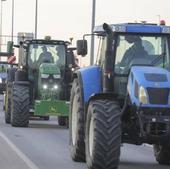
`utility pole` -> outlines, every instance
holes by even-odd
[[[0,53],[2,49],[2,21],[3,7],[3,1],[7,1],[5,0],[1,0],[1,5],[0,3],[1,7],[0,20]]]
[[[160,24],[161,16],[159,15],[157,15],[158,19],[158,24]]]
[[[35,13],[35,39],[37,39],[37,25],[38,11],[38,0],[36,0]]]
[[[12,20],[11,33],[11,40],[13,43],[14,30],[14,0],[12,0]]]
[[[95,24],[95,16],[96,4],[96,0],[92,0],[92,18],[91,29],[91,33],[93,33],[93,31]],[[91,49],[90,60],[90,64],[91,66],[94,62],[94,37],[92,34],[91,39]]]

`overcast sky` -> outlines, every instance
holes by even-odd
[[[75,44],[76,40],[82,38],[82,35],[86,33],[90,33],[91,29],[92,0],[38,0],[38,38],[44,38],[44,36],[49,35],[54,39],[67,40],[71,37],[74,37],[73,44]],[[105,22],[110,23],[121,23],[138,21],[146,21],[154,23],[158,23],[159,19],[165,19],[166,23],[170,25],[170,0],[96,0],[96,25],[100,25]],[[17,35],[18,32],[35,32],[35,6],[36,0],[14,0],[14,35]],[[2,16],[3,20],[2,25],[3,29],[2,33],[7,35],[11,35],[12,9],[12,0],[7,0],[2,2],[3,7]],[[86,57],[88,61],[89,57]]]
[[[92,0],[38,0],[38,37],[41,38],[46,35],[50,35],[54,38],[59,39],[68,39],[70,36],[75,38],[80,37],[84,33],[89,33],[91,29],[91,18]],[[101,24],[104,22],[112,23],[129,22],[145,20],[151,22],[158,22],[159,14],[161,18],[166,20],[167,24],[170,24],[170,17],[169,13],[170,9],[170,0],[112,0],[96,0],[96,25]],[[35,0],[14,0],[15,5],[14,16],[14,32],[15,36],[18,32],[34,32],[35,28]],[[3,34],[11,34],[11,18],[12,9],[11,11],[12,4],[12,0],[6,0],[3,4]]]

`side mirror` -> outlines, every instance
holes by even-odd
[[[78,40],[77,43],[77,54],[80,55],[85,56],[87,53],[87,40]]]
[[[13,41],[8,41],[7,44],[7,53],[13,53]]]

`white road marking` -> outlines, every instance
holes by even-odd
[[[28,166],[29,167],[32,169],[39,169],[30,159],[17,148],[4,134],[0,131],[0,137],[2,137],[7,143],[17,154]]]

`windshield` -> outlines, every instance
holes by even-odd
[[[130,34],[132,35],[118,35],[115,65],[115,73],[120,74],[128,74],[129,70],[132,65],[148,65],[160,67],[165,67],[165,68],[169,69],[169,54],[168,41],[166,36],[162,36],[154,35],[150,36],[146,35],[134,35]]]
[[[65,65],[65,46],[60,44],[60,45],[42,44],[31,44],[29,48],[28,61],[29,66],[31,67],[36,64],[38,66],[42,63],[55,63],[60,67]]]

